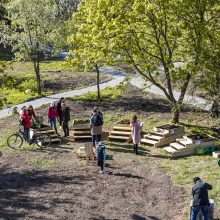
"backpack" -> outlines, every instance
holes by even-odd
[[[24,119],[20,119],[19,121],[19,125],[24,126],[26,123]]]
[[[93,121],[95,126],[99,126],[103,125],[103,121],[101,116],[100,115],[96,115],[94,116],[93,117]]]

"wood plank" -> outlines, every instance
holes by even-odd
[[[77,139],[88,139],[93,137],[90,135],[78,136],[74,135],[76,136],[72,136],[72,138]]]
[[[166,147],[164,148],[163,149],[163,150],[171,154],[173,154],[177,152],[178,151],[171,147]]]
[[[175,149],[178,150],[185,149],[186,147],[180,144],[175,142],[176,143],[171,143],[170,146]]]
[[[161,136],[149,134],[145,135],[144,134],[144,138],[148,139],[157,140],[157,141],[161,139],[163,139],[163,137]]]
[[[125,127],[119,126],[115,126],[114,125],[113,130],[118,130],[127,131],[131,131],[131,127]]]
[[[121,131],[112,131],[111,130],[110,135],[112,134],[115,135],[113,134],[121,135],[125,135],[130,136],[131,134],[131,132]]]
[[[158,141],[156,141],[148,139],[141,139],[141,142],[144,143],[152,145],[158,144]]]
[[[91,131],[89,130],[85,130],[81,131],[73,131],[71,132],[75,135],[80,134],[91,134]]]
[[[127,140],[125,141],[129,140],[129,137],[121,136],[115,136],[111,135],[107,137],[110,139],[114,139],[123,140]]]

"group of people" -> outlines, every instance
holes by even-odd
[[[202,181],[198,176],[193,178],[194,185],[192,189],[192,198],[193,196],[192,204],[190,220],[196,220],[198,214],[200,209],[204,217],[204,220],[209,220],[208,213],[209,207],[208,190],[212,189],[211,185]],[[101,112],[98,107],[95,107],[92,112],[90,116],[90,124],[92,139],[92,143],[94,148],[96,148],[98,165],[101,169],[100,173],[104,173],[104,161],[106,157],[106,149],[104,144],[102,141],[102,126],[104,122],[103,114]],[[63,129],[65,137],[69,136],[69,128],[68,123],[70,120],[70,109],[66,106],[64,97],[57,102],[52,102],[49,107],[47,113],[48,117],[48,121],[50,125],[55,131],[58,135],[57,126],[56,124],[58,119],[60,125]],[[131,132],[131,136],[133,141],[133,150],[135,154],[138,154],[138,146],[140,142],[141,138],[141,133],[143,126],[143,122],[139,121],[137,115],[134,115],[130,121]],[[22,110],[20,114],[20,122],[24,129],[24,136],[28,141],[29,137],[29,132],[31,124],[31,120],[36,117],[33,107],[30,105],[29,107],[23,106]]]
[[[58,131],[57,130],[57,120],[59,121],[60,127],[61,128],[63,128],[64,133],[64,137],[70,136],[69,135],[69,128],[68,123],[70,120],[70,111],[69,107],[65,105],[65,100],[63,97],[56,103],[57,102],[52,102],[49,107],[47,113],[48,118],[48,122],[58,135],[59,135]],[[24,130],[24,138],[29,141],[29,134],[32,121],[32,120],[36,119],[36,115],[33,106],[30,105],[29,107],[23,106],[20,113],[20,125],[23,126]]]

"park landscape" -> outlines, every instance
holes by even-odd
[[[140,144],[140,155],[133,155],[132,143],[112,141],[103,136],[107,149],[106,172],[100,176],[98,166],[87,166],[85,160],[76,158],[78,149],[90,140],[75,141],[70,137],[64,138],[62,130],[57,130],[61,135],[61,143],[55,143],[47,148],[31,147],[25,142],[19,150],[12,150],[7,145],[7,137],[17,131],[19,116],[12,111],[14,106],[30,101],[34,104],[45,98],[62,93],[89,88],[80,95],[66,96],[66,104],[71,108],[71,120],[68,126],[73,127],[73,120],[89,119],[92,109],[98,105],[104,116],[103,133],[108,134],[114,125],[123,119],[130,119],[136,113],[144,123],[143,132],[147,132],[156,127],[168,124],[176,124],[184,127],[187,134],[193,133],[211,135],[216,137],[216,151],[219,146],[219,135],[218,131],[220,119],[213,114],[213,108],[207,109],[208,104],[218,106],[219,98],[219,1],[161,1],[106,1],[102,0],[78,1],[61,0],[57,1],[2,1],[0,5],[1,17],[1,39],[2,43],[0,56],[1,60],[0,76],[1,82],[0,106],[2,110],[8,109],[6,115],[0,117],[0,150],[2,154],[0,158],[1,175],[0,182],[0,219],[119,219],[180,220],[189,219],[192,181],[193,176],[198,176],[214,186],[208,196],[215,201],[214,219],[220,219],[220,177],[217,159],[210,155],[193,155],[175,158],[164,152],[163,148]],[[201,107],[183,101],[186,96],[198,97],[207,100],[207,106]],[[35,110],[36,114],[43,117],[43,123],[48,125],[47,112],[50,102],[38,106]],[[71,52],[64,60],[58,56],[59,51],[64,49]],[[54,49],[49,56],[41,45],[53,45]],[[107,84],[119,76],[123,78],[113,87]],[[149,83],[157,87],[163,94],[148,89]],[[175,62],[183,62],[181,66],[175,67]],[[111,75],[105,70],[111,67]],[[138,86],[140,80],[143,84],[142,88]],[[178,90],[179,98],[174,95]],[[96,90],[89,90],[94,85]],[[139,81],[132,83],[136,77]],[[44,16],[44,21],[38,20]],[[101,86],[106,83],[105,89]]]

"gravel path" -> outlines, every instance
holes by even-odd
[[[75,96],[82,95],[88,92],[97,91],[97,86],[95,85],[96,86],[91,86],[83,89],[75,90],[70,91],[52,95],[29,101],[16,105],[18,107],[18,111],[20,111],[23,106],[27,106],[31,105],[35,108],[37,108],[45,104],[52,103],[50,102],[58,100],[62,97],[66,98]],[[114,68],[107,67],[106,68],[102,68],[101,71],[107,74],[112,76],[114,79],[110,81],[100,84],[100,90],[102,90],[106,88],[107,87],[114,87],[118,85],[119,83],[123,81],[125,77],[125,73],[112,69]],[[11,115],[11,108],[7,108],[0,111],[0,118],[6,117]]]

